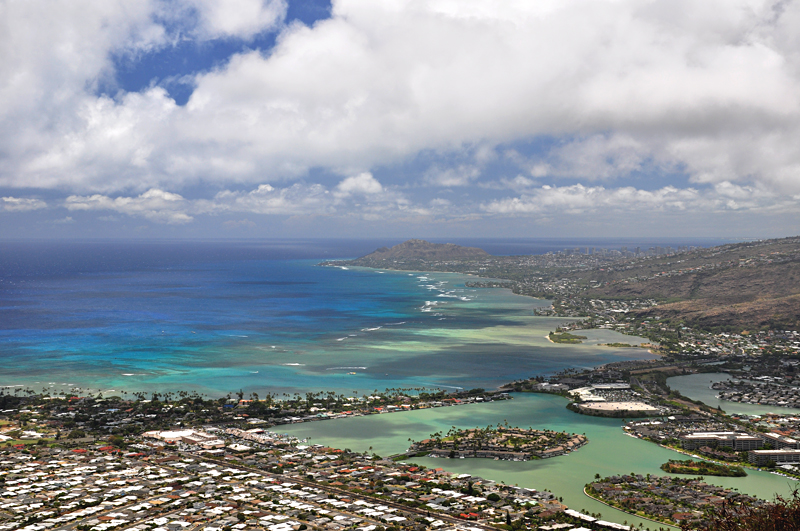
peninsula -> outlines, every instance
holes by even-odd
[[[492,258],[490,254],[483,250],[475,247],[465,247],[450,243],[439,244],[417,239],[412,239],[389,248],[382,247],[369,254],[354,260],[344,261],[333,261],[323,262],[323,265],[340,265],[344,262],[348,265],[365,267],[410,270],[418,266],[422,269],[427,269],[430,263],[436,263],[444,261],[467,261]]]
[[[687,524],[693,528],[703,525],[714,512],[723,502],[734,503],[749,507],[763,507],[767,505],[765,501],[737,492],[733,489],[715,486],[704,482],[702,478],[690,479],[646,475],[629,475],[613,476],[596,480],[585,487],[587,495],[633,515],[641,516],[671,525],[680,524]]]
[[[471,287],[507,287],[516,293],[554,300],[553,311],[556,315],[586,317],[633,317],[636,321],[656,319],[667,325],[726,331],[761,329],[796,330],[800,324],[800,236],[730,244],[708,248],[673,248],[627,249],[578,248],[536,255],[494,256],[480,249],[449,244],[437,244],[415,239],[389,248],[382,248],[355,260],[322,262],[322,265],[337,266],[348,265],[398,270],[466,273],[494,280],[472,282]]]

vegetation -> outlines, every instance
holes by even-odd
[[[459,260],[485,258],[490,256],[486,251],[473,247],[466,247],[453,244],[437,244],[417,239],[412,239],[389,248],[383,246],[371,254],[349,262],[355,265],[370,267],[391,267],[396,260]]]
[[[690,478],[686,479],[664,476],[640,475],[632,474],[599,479],[595,475],[595,481],[586,485],[584,492],[588,495],[622,511],[672,525],[678,522],[689,523],[688,529],[695,529],[706,524],[719,508],[715,503],[705,503],[712,500],[718,503],[735,503],[739,507],[762,507],[768,504],[765,501],[736,491],[729,488],[725,489],[708,484],[701,478]]]
[[[640,418],[650,416],[661,416],[661,412],[651,411],[644,411],[629,409],[593,409],[586,407],[582,407],[576,402],[570,402],[564,407],[571,411],[582,415],[609,418]]]
[[[556,343],[575,344],[582,343],[582,340],[587,339],[587,336],[577,335],[566,332],[550,332],[549,338],[552,342]]]
[[[586,436],[546,430],[522,429],[498,424],[497,427],[487,426],[486,428],[460,429],[453,427],[445,434],[438,432],[432,434],[429,438],[419,442],[413,442],[408,452],[428,452],[432,455],[440,457],[477,457],[507,459],[520,459],[524,460],[551,457],[579,447],[586,443]]]
[[[719,508],[708,513],[706,521],[699,527],[692,523],[687,522],[680,527],[685,531],[693,530],[704,531],[795,531],[800,529],[800,498],[796,489],[788,499],[778,496],[774,502],[759,507],[743,504],[726,502]]]
[[[311,418],[333,418],[340,414],[376,414],[380,411],[402,411],[439,405],[454,405],[478,400],[489,401],[512,399],[507,394],[478,388],[450,393],[441,390],[417,387],[413,388],[390,388],[380,392],[376,389],[360,396],[355,391],[353,397],[334,392],[284,393],[267,393],[261,396],[253,391],[247,398],[242,390],[215,399],[193,392],[164,393],[122,392],[122,396],[83,395],[80,388],[57,392],[43,388],[40,395],[30,388],[15,388],[12,395],[0,388],[0,403],[14,403],[35,412],[39,422],[36,428],[42,438],[22,439],[26,424],[31,421],[31,413],[17,413],[16,429],[5,428],[3,435],[13,438],[0,443],[0,448],[20,444],[30,445],[42,440],[49,443],[54,440],[73,445],[100,437],[121,448],[125,446],[123,440],[115,437],[124,437],[143,431],[170,429],[176,426],[189,427],[225,422],[230,425],[245,424],[255,418],[263,421],[262,428],[291,422],[291,418],[302,415]],[[130,417],[137,417],[137,423],[118,422]],[[10,423],[4,419],[5,427]]]
[[[747,475],[742,467],[736,466],[726,465],[703,461],[695,461],[690,459],[688,460],[670,460],[666,463],[662,464],[660,468],[666,472],[678,474],[686,474],[708,476],[735,477],[743,477]]]

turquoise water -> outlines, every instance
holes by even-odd
[[[419,440],[437,431],[446,432],[452,425],[461,428],[482,427],[507,420],[513,426],[541,428],[587,434],[589,444],[566,456],[525,462],[515,462],[474,459],[446,459],[414,458],[413,462],[430,467],[440,467],[453,472],[466,473],[525,487],[550,490],[572,508],[602,514],[604,518],[619,522],[643,523],[645,527],[657,528],[658,524],[635,518],[591,500],[583,494],[583,486],[594,479],[596,473],[605,476],[625,473],[666,474],[658,467],[667,460],[678,458],[680,454],[626,435],[621,428],[622,420],[582,416],[565,409],[566,400],[557,396],[537,394],[516,394],[513,401],[452,407],[292,425],[280,429],[301,437],[310,437],[310,442],[389,455],[408,449],[408,439]],[[747,478],[705,478],[708,482],[769,499],[776,494],[787,495],[796,482],[773,474],[749,470]]]
[[[168,254],[149,259],[145,249],[137,254],[128,249],[106,255],[106,246],[40,267],[36,261],[16,269],[7,265],[0,278],[0,386],[27,385],[36,390],[75,386],[105,393],[194,390],[216,396],[236,391],[286,393],[328,390],[347,393],[400,388],[492,388],[513,380],[557,371],[567,367],[586,367],[648,354],[640,350],[603,348],[596,343],[630,339],[608,331],[592,331],[592,339],[581,345],[553,345],[544,336],[566,320],[532,316],[534,308],[550,305],[547,301],[513,295],[506,289],[466,289],[467,276],[441,273],[431,274],[317,267],[318,259],[264,259],[264,253],[213,247],[199,254],[193,246],[189,258]]]
[[[573,367],[590,367],[612,361],[653,356],[641,349],[602,347],[599,343],[639,341],[607,330],[586,330],[587,340],[581,345],[553,345],[545,335],[566,319],[536,317],[531,313],[548,302],[511,294],[509,290],[465,288],[466,276],[316,267],[317,259],[299,259],[295,248],[285,257],[254,245],[161,248],[97,245],[52,254],[16,248],[0,257],[0,385],[27,385],[37,390],[69,386],[114,392],[195,390],[217,396],[241,389],[247,393],[320,391],[363,392],[395,387],[490,388],[517,379]],[[566,410],[562,398],[544,395],[523,395],[512,401],[295,425],[285,429],[330,445],[389,454],[407,449],[408,437],[419,439],[450,426],[481,427],[506,420],[511,424],[587,433],[591,444],[568,456],[524,463],[470,460],[418,460],[423,464],[556,492],[573,508],[599,512],[615,521],[641,522],[584,497],[581,487],[598,473],[659,473],[658,465],[677,454],[623,435],[618,420],[579,416]],[[788,492],[788,481],[762,472],[745,479],[731,478],[718,481],[761,496]],[[326,257],[347,256],[332,248]]]

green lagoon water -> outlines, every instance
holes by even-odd
[[[622,420],[582,416],[565,409],[566,400],[558,396],[538,394],[515,394],[512,401],[468,405],[292,425],[281,429],[293,435],[310,439],[311,443],[388,455],[405,451],[409,444],[408,439],[420,440],[437,431],[447,431],[452,425],[460,428],[481,427],[506,421],[513,426],[542,428],[586,434],[590,443],[570,455],[544,460],[518,462],[471,459],[414,458],[413,462],[429,467],[440,467],[455,473],[467,473],[493,480],[541,490],[546,489],[561,497],[570,508],[603,514],[603,518],[621,523],[625,521],[657,530],[658,524],[631,516],[591,500],[583,494],[583,486],[592,480],[597,472],[602,476],[625,473],[666,474],[658,467],[669,459],[679,458],[680,454],[626,435],[621,428]],[[742,492],[770,499],[776,494],[787,495],[797,483],[786,478],[765,472],[748,470],[747,478],[706,478],[710,483],[735,488]]]

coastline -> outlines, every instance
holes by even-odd
[[[482,294],[478,297],[482,298],[477,303],[473,304],[459,305],[462,303],[455,302],[445,308],[462,308],[461,310],[456,310],[455,314],[461,312],[464,314],[472,308],[477,308],[484,314],[496,314],[491,317],[497,322],[501,324],[498,325],[497,333],[494,334],[493,338],[503,337],[503,334],[508,334],[509,344],[513,346],[513,342],[519,338],[513,338],[513,331],[506,323],[501,320],[503,317],[502,311],[508,309],[499,305],[495,307],[484,301],[501,301],[505,302],[505,297],[500,297],[495,294],[493,296],[490,292],[495,292],[507,290],[511,291],[510,295],[516,295],[528,297],[526,300],[545,300],[520,293],[515,293],[508,288],[503,288],[503,290],[486,290],[487,295]],[[417,321],[422,324],[418,328],[428,328],[435,332],[427,336],[420,335],[416,337],[416,340],[423,343],[427,341],[431,345],[438,341],[439,341],[444,345],[448,345],[452,347],[458,347],[457,342],[463,338],[458,337],[461,330],[469,330],[472,328],[480,328],[480,323],[476,320],[469,321],[465,319],[460,328],[452,327],[449,323],[443,327],[440,325],[436,325],[436,322],[428,317],[422,317]],[[403,409],[376,411],[370,411],[362,413],[357,413],[349,415],[338,415],[332,414],[319,417],[302,419],[286,424],[279,424],[276,426],[287,426],[290,424],[309,424],[316,421],[323,420],[331,420],[339,418],[364,417],[374,417],[369,421],[375,426],[383,426],[386,432],[390,434],[392,433],[392,424],[405,424],[406,422],[403,416],[387,419],[375,419],[375,415],[380,415],[384,413],[388,413],[400,411],[408,411],[413,409],[409,408],[407,409]],[[420,299],[420,293],[422,298],[424,298],[426,293],[432,293],[427,297],[437,297],[436,291],[431,292],[427,292],[422,289],[419,291],[415,291],[414,285],[424,288],[425,287],[421,285],[427,283],[434,284],[437,282],[428,282],[427,280],[418,283],[416,279],[412,279],[410,275],[418,274],[434,277],[430,280],[441,280],[445,275],[472,276],[472,274],[455,272],[436,271],[424,272],[410,272],[406,270],[398,270],[390,269],[386,271],[402,273],[408,273],[408,281],[397,281],[396,286],[400,286],[412,296],[406,298],[409,300],[416,300]],[[603,356],[601,351],[610,349],[594,349],[594,345],[585,345],[582,347],[576,347],[573,349],[569,349],[570,345],[562,345],[557,349],[550,348],[551,351],[558,350],[560,356],[568,365],[574,367],[576,366],[581,367],[576,362],[578,358],[571,358],[571,352],[581,350],[591,355],[584,357],[587,359],[592,361],[588,362],[593,366],[597,366],[597,360]],[[428,414],[428,416],[437,418],[443,420],[448,420],[456,418],[462,419],[455,422],[467,423],[471,422],[473,414],[481,410],[479,407],[471,408],[467,411],[461,411],[457,412],[453,410],[422,412],[421,409],[437,409],[445,406],[436,406],[432,407],[422,407],[415,410],[420,412],[422,417]],[[371,282],[367,277],[374,277],[391,276],[389,275],[369,275],[362,273],[355,275],[346,275],[342,273],[339,275],[334,275],[338,281],[341,276],[342,283],[354,282],[353,278],[365,284]],[[499,357],[485,356],[488,350],[484,349],[482,356],[485,358],[483,368],[492,367],[497,367],[502,366],[505,362]],[[530,323],[551,323],[556,322],[555,319],[547,320],[542,320],[536,321],[536,319],[543,319],[540,317],[533,317],[530,319],[516,319],[521,323],[529,323],[526,325],[524,324],[520,326],[520,329],[527,325],[530,329],[535,328],[535,325],[530,325]],[[587,449],[584,453],[589,453],[592,457],[590,466],[598,466],[602,472],[604,466],[606,466],[604,461],[601,460],[592,449]],[[642,518],[665,525],[669,525],[662,522],[622,511],[622,510],[607,503],[590,496],[585,492],[583,493],[596,501],[598,501],[602,504],[624,513],[632,516],[636,518]],[[517,409],[511,404],[503,404],[494,408],[494,418],[496,419],[501,418],[505,411],[512,409]],[[364,389],[363,385],[365,380],[369,378],[365,373],[363,378],[360,376],[355,376],[351,379],[350,377],[344,377],[349,381],[353,382],[352,388],[357,387],[360,389]],[[332,433],[340,429],[339,424],[345,424],[341,427],[342,431],[347,431],[347,423],[335,423],[338,426],[325,426],[320,429],[321,434],[323,431]],[[380,438],[379,429],[374,429],[369,431],[368,431],[363,439],[369,439],[369,444],[372,444],[372,437]],[[552,485],[558,485],[558,481],[555,477],[551,483],[547,480],[536,479],[542,486],[546,486],[550,488],[560,488]],[[633,452],[627,452],[627,454],[621,450],[622,457],[626,457],[630,459],[631,465],[632,468],[634,466],[635,456]],[[332,351],[337,344],[333,343],[333,347],[326,345],[322,346],[331,350],[331,356],[337,356],[340,352],[347,353],[343,350]],[[489,466],[483,468],[495,470],[499,475],[503,470],[501,467],[495,464],[490,463]],[[613,334],[618,334],[614,331],[602,331],[594,337],[607,337]],[[542,423],[547,424],[552,417],[543,416],[534,421],[537,423]],[[318,387],[313,384],[318,383],[311,380],[308,380],[307,388],[316,390],[316,389],[320,388],[324,389],[324,387]],[[615,460],[611,466],[618,467],[619,457],[613,458],[606,452],[609,461]],[[267,372],[263,369],[261,371],[262,375],[258,377],[261,381],[268,381],[270,376],[263,373]],[[574,486],[570,485],[569,488],[572,494],[581,495],[577,491],[580,485]],[[520,304],[518,300],[513,307],[515,311],[524,305],[530,308],[531,304]],[[663,355],[652,350],[648,349],[646,353],[654,357]],[[527,484],[532,481],[535,476],[530,476],[527,478],[522,478],[520,483],[521,485],[523,480]],[[575,476],[582,478],[582,474],[586,473],[586,466],[584,465],[582,470],[580,470]],[[541,336],[551,344],[556,344],[556,342],[551,339],[549,335]],[[636,356],[642,355],[645,349],[639,349],[637,352],[630,352]],[[349,346],[350,343],[354,343],[359,340],[351,340],[349,339],[341,344]],[[342,320],[342,322],[346,324],[339,325],[340,327],[351,326],[352,323],[348,321]],[[584,422],[585,425],[602,426],[604,425],[600,423],[596,423]],[[414,353],[424,356],[429,354],[429,351],[422,352],[419,350]],[[536,344],[537,348],[541,348],[543,342],[536,338]],[[447,330],[451,332],[449,335],[441,333],[447,326],[451,326]],[[475,336],[481,339],[489,338],[490,336],[481,337],[476,334],[474,337],[470,336],[470,339],[474,339]],[[372,271],[382,272],[380,269],[372,268],[363,268]],[[471,464],[477,471],[481,468],[478,464]],[[447,407],[451,405],[467,405],[467,403],[456,403],[452,404],[448,404]],[[130,369],[130,374],[123,374],[126,376],[134,376],[134,371]],[[349,433],[352,440],[356,439],[355,434]],[[381,287],[387,284],[378,283],[373,285]],[[414,331],[406,330],[404,334],[408,335]],[[372,365],[372,363],[363,363],[365,370],[367,365]],[[524,339],[534,338],[534,333]],[[250,370],[250,374],[259,374],[257,370],[254,372]],[[353,424],[358,424],[359,420],[353,419]],[[346,362],[342,362],[342,365],[349,365],[352,363]],[[390,275],[394,277],[404,276],[406,275]],[[352,365],[360,365],[360,363],[353,362]],[[611,519],[621,520],[617,514],[617,517]],[[548,350],[546,343],[543,351]],[[620,445],[616,448],[623,448],[625,445]],[[571,459],[574,463],[577,459],[573,457]],[[576,504],[574,498],[572,501],[573,506]],[[486,326],[488,328],[495,325],[490,324]],[[375,365],[378,365],[377,356],[376,357]],[[385,334],[387,330],[385,330],[379,334]],[[363,337],[375,337],[370,335],[366,335]],[[197,337],[201,342],[204,338]],[[452,287],[453,278],[452,277],[450,286]],[[457,373],[454,377],[456,378],[460,377]],[[618,434],[612,436],[618,439]],[[243,424],[247,421],[246,417],[242,423]],[[530,471],[534,471],[534,467],[531,467]],[[749,485],[749,483],[742,483],[742,485]],[[378,373],[377,369],[371,372]],[[619,426],[617,425],[616,430],[619,431]],[[507,308],[513,308],[510,304]],[[255,378],[254,376],[250,376],[247,378]],[[622,350],[633,350],[631,349],[619,349]],[[253,369],[259,368],[254,365]],[[264,365],[261,367],[268,367],[268,365]],[[438,327],[440,330],[433,330]],[[246,336],[235,336],[238,337],[248,337]],[[408,349],[409,353],[413,349]],[[625,354],[620,354],[620,358]],[[575,423],[580,424],[580,420]],[[569,462],[565,458],[564,462]],[[331,279],[330,275],[326,278]],[[382,369],[379,373],[383,374]],[[475,371],[477,374],[484,375]],[[386,293],[382,296],[388,296]],[[444,299],[435,299],[439,301]],[[351,338],[356,336],[347,336]],[[449,380],[440,380],[443,381],[451,381]],[[359,443],[353,442],[354,445]],[[537,333],[541,333],[538,329]],[[366,356],[370,356],[368,352]],[[525,370],[527,370],[527,366],[525,366]],[[351,369],[355,367],[347,367]],[[347,373],[351,375],[355,373]],[[221,407],[219,411],[223,411]],[[566,422],[570,422],[569,418]],[[318,438],[322,439],[322,435]],[[693,454],[685,454],[694,456]],[[472,297],[476,298],[471,295],[468,296]],[[706,459],[701,457],[700,457],[700,459]],[[466,312],[463,308],[467,309]],[[407,286],[413,286],[408,288]],[[450,288],[444,288],[449,290]],[[530,357],[536,357],[534,355]],[[452,374],[447,376],[453,376]],[[370,451],[372,448],[370,445]],[[458,464],[456,461],[454,464]],[[590,507],[592,506],[590,502]]]
[[[756,471],[768,472],[795,481],[800,481],[800,477],[796,477],[772,470],[769,470],[746,463],[733,463],[721,461],[718,461],[708,457],[691,453],[687,451],[656,443],[637,437],[627,432],[624,432],[629,436],[636,439],[642,440],[651,444],[655,444],[659,447],[670,450],[685,456],[717,464],[731,466],[740,466],[740,467]],[[734,476],[713,476],[716,477],[736,477]]]
[[[440,291],[426,289],[421,285],[450,280],[439,288],[446,290],[457,288],[471,299],[476,295],[461,285],[467,277],[453,272],[433,275],[437,282],[424,282],[400,272],[383,275],[372,272],[316,267],[317,260],[275,260],[254,269],[243,262],[218,268],[202,266],[179,272],[185,285],[199,288],[209,278],[226,282],[224,288],[204,294],[209,306],[199,308],[180,293],[161,310],[176,314],[169,327],[151,321],[140,326],[140,313],[160,301],[153,290],[174,273],[154,273],[132,291],[133,306],[109,323],[102,314],[98,319],[75,324],[82,334],[54,333],[42,339],[34,338],[35,345],[47,350],[48,355],[37,355],[37,349],[22,350],[3,374],[3,384],[27,386],[39,392],[44,385],[49,392],[121,394],[177,392],[189,388],[216,398],[239,388],[247,392],[305,393],[309,390],[370,391],[374,389],[446,386],[491,389],[536,370],[530,361],[517,368],[501,360],[489,370],[474,370],[477,363],[489,368],[488,342],[504,343],[502,354],[510,358],[518,342],[513,336],[506,342],[502,336],[502,328],[518,327],[527,306],[542,304],[534,299],[520,298],[507,290],[487,290],[474,302],[438,297]],[[462,371],[456,360],[436,353],[469,346],[472,370]],[[369,367],[355,376],[327,369],[335,365]],[[114,284],[101,282],[96,289],[98,299],[113,295]],[[438,308],[429,313],[418,312],[427,299],[441,301]],[[560,362],[553,356],[544,363],[544,370],[561,370]],[[251,315],[250,301],[262,297],[268,302]],[[459,329],[473,331],[470,343],[460,339]],[[233,317],[218,324],[214,308]],[[49,300],[33,301],[49,311]],[[134,279],[135,273],[124,273],[121,278]],[[61,370],[56,376],[48,370],[56,366]],[[403,364],[401,360],[413,358],[414,364]],[[483,330],[493,336],[482,341]],[[270,316],[279,312],[274,324]],[[329,363],[342,357],[342,363]]]
[[[502,301],[506,304],[510,299],[515,308],[520,308],[524,305],[530,308],[530,301],[542,300],[513,292],[507,288],[500,290],[487,290],[487,293],[495,292],[496,293],[504,293],[502,297],[498,295],[490,295],[482,296],[485,301]],[[585,346],[581,347],[573,347],[569,345],[563,345],[558,349],[559,353],[559,357],[562,361],[566,360],[567,366],[573,366],[582,363],[579,361],[575,362],[571,361],[570,353],[579,349],[585,349],[585,352],[601,350],[599,349],[589,349]],[[592,366],[603,364],[609,361],[606,359],[598,359],[600,355],[590,352],[590,355],[585,358],[591,360]],[[435,411],[429,412],[434,416],[442,418],[450,418],[455,410],[445,410],[443,411]],[[503,404],[500,408],[493,410],[495,411],[494,418],[499,419],[503,417],[507,404]],[[295,424],[311,424],[317,420],[332,420],[331,416],[326,418],[312,419],[294,423]],[[366,388],[366,386],[358,385],[361,383],[359,378],[353,377],[350,389],[357,387],[362,388]],[[424,294],[421,297],[417,294],[421,292],[414,292],[415,288],[412,287],[407,291],[416,299],[424,298]],[[493,313],[493,306],[487,302],[482,307],[486,313]],[[265,379],[264,370],[261,370],[261,376],[245,376],[246,378],[255,379],[262,381]],[[400,417],[389,418],[386,422],[378,421],[384,424],[388,423],[393,424],[397,422],[395,419],[399,419],[407,416],[398,416]],[[350,279],[364,278],[364,274],[358,275],[352,275],[352,276],[341,274],[341,276]],[[375,417],[386,412],[394,412],[392,411],[385,411],[378,413],[372,413],[364,415],[352,415],[355,416],[364,416]],[[325,389],[324,384],[319,386],[309,386],[308,389]],[[546,482],[542,482],[541,487],[555,488]],[[472,414],[472,407],[469,412],[465,412],[467,415],[459,414],[459,416],[465,416],[470,417]],[[138,373],[141,371],[135,370],[127,370],[126,368],[125,373]],[[550,337],[543,336],[549,341],[540,343],[554,344],[549,338]],[[445,272],[419,272],[426,274],[443,273]],[[444,273],[450,275],[463,275],[461,273]],[[329,430],[328,426],[323,427],[319,426],[324,430]],[[526,322],[535,322],[526,317]],[[540,321],[535,321],[546,323],[551,321],[544,320]],[[416,280],[414,280],[409,286],[416,284]],[[335,418],[349,418],[349,416],[343,417],[332,417]],[[385,275],[373,275],[376,277],[381,277]],[[248,392],[252,388],[245,387]],[[520,299],[517,297],[526,297],[526,299]],[[290,426],[285,423],[280,426]],[[343,363],[343,365],[350,365],[350,363]],[[257,367],[253,367],[253,371],[259,368]],[[346,427],[348,423],[341,423]],[[473,326],[472,324],[468,323],[467,326]],[[559,407],[563,407],[563,404],[559,404]],[[583,454],[586,450],[579,452]],[[545,318],[534,318],[537,319],[547,319]],[[465,404],[454,404],[457,405],[467,405]],[[576,458],[572,457],[570,459],[574,460]],[[370,384],[369,389],[373,388]],[[439,408],[429,408],[432,409],[441,409]],[[67,382],[72,380],[63,380]],[[202,340],[199,336],[197,339]],[[495,361],[496,357],[491,360]],[[339,425],[340,423],[334,423],[334,424]],[[355,365],[359,365],[359,363],[355,363]],[[339,430],[338,426],[335,429]],[[120,389],[118,386],[116,389]],[[349,343],[350,341],[344,342]]]
[[[643,519],[651,521],[660,525],[664,525],[680,530],[680,527],[673,524],[670,524],[644,516],[632,513],[610,504],[602,500],[591,495],[586,491],[586,487],[584,487],[583,491],[586,496],[593,500],[597,502],[624,513],[634,517]]]

